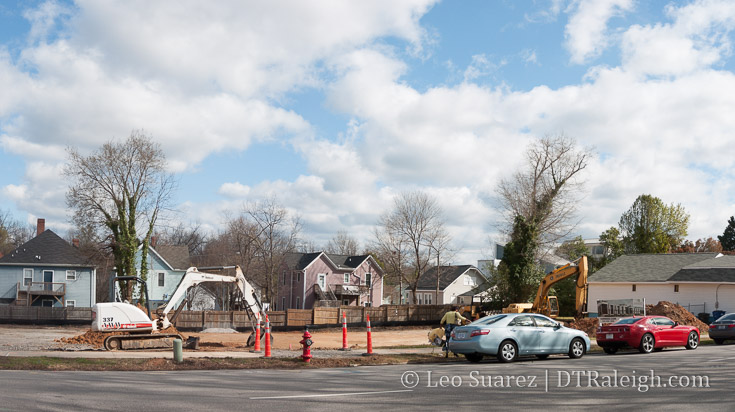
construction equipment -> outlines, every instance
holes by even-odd
[[[183,339],[179,334],[153,333],[171,327],[173,322],[168,319],[168,314],[183,297],[188,289],[205,282],[214,282],[235,283],[241,292],[244,306],[248,313],[248,317],[255,322],[257,316],[264,315],[262,305],[256,295],[254,289],[245,278],[239,266],[201,268],[206,270],[236,269],[236,276],[230,276],[201,272],[195,267],[189,268],[169,300],[158,319],[152,320],[149,303],[147,316],[139,307],[123,302],[97,303],[93,309],[93,320],[92,329],[101,332],[125,332],[106,337],[104,341],[104,347],[109,350],[172,347],[173,338]],[[111,287],[111,295],[114,295],[114,281],[125,280],[134,280],[145,285],[142,279],[132,276],[114,278]],[[184,306],[183,302],[171,319],[174,320]],[[254,339],[254,333],[248,340],[248,346]],[[149,302],[147,288],[144,287],[147,302]]]
[[[521,313],[528,312],[544,314],[553,318],[557,317],[559,313],[558,300],[556,296],[548,296],[548,292],[553,285],[563,280],[576,275],[575,286],[575,306],[577,316],[581,315],[586,311],[587,297],[587,286],[588,264],[586,255],[576,261],[556,269],[545,276],[540,283],[537,294],[533,303],[513,303],[503,309],[503,313]]]

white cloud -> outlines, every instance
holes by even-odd
[[[711,67],[731,54],[732,48],[730,40],[727,34],[735,28],[735,4],[729,1],[698,1],[680,8],[669,6],[668,13],[673,20],[672,24],[659,24],[642,26],[638,25],[632,27],[625,32],[622,43],[623,59],[623,66],[626,70],[644,75],[671,76],[683,75]]]
[[[571,55],[571,62],[579,64],[583,63],[589,59],[598,56],[608,46],[607,29],[607,23],[612,17],[620,15],[633,9],[633,0],[577,0],[569,7],[573,10],[565,30],[566,46]]]

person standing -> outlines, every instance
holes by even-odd
[[[448,349],[448,345],[452,330],[457,326],[462,324],[462,321],[467,321],[467,318],[463,317],[458,311],[456,306],[452,306],[450,311],[445,314],[440,321],[440,325],[444,326],[445,330],[445,346],[446,356],[448,357],[449,353]]]

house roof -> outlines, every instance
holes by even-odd
[[[151,249],[155,250],[161,258],[163,258],[174,270],[187,270],[191,265],[190,257],[188,247],[185,245],[169,246],[171,245],[158,245],[155,247],[151,247]]]
[[[456,280],[460,276],[471,269],[475,269],[482,276],[481,272],[477,268],[472,265],[460,265],[458,266],[440,266],[439,286],[440,290],[443,290]],[[417,287],[417,290],[436,290],[437,274],[437,267],[432,267],[424,273],[419,280]]]
[[[79,250],[64,240],[51,230],[45,230],[44,232],[30,240],[8,254],[0,258],[0,265],[9,265],[26,264],[45,265],[78,266],[93,267]]]
[[[680,254],[653,254],[623,255],[588,277],[590,282],[664,282],[670,280],[676,274],[686,267],[710,260],[714,260],[716,253],[684,253]]]
[[[286,253],[285,261],[288,267],[293,270],[303,270],[307,267],[323,253],[327,258],[337,269],[351,271],[358,267],[368,259],[370,258],[370,255],[353,255],[355,256],[333,254],[318,252],[311,253]]]

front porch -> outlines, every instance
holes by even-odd
[[[31,282],[24,288],[18,281],[16,288],[16,294],[15,305],[28,306],[40,305],[47,306],[43,304],[50,301],[52,307],[57,301],[63,308],[65,305],[65,283],[49,282]]]

